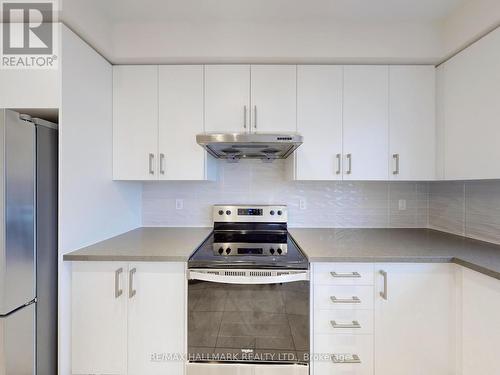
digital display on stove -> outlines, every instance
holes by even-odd
[[[241,255],[262,255],[263,253],[263,249],[261,248],[238,248],[238,254]]]
[[[240,209],[242,208],[238,209],[238,215],[241,216],[262,216],[263,214],[263,209],[250,208]]]

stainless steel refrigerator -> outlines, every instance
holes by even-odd
[[[20,114],[12,110],[0,110],[0,375],[57,375],[57,232],[58,130],[55,124]]]

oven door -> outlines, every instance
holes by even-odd
[[[309,291],[309,270],[303,270],[189,269],[188,274],[188,345],[190,362],[201,362],[269,364],[308,364],[309,354]]]

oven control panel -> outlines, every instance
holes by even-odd
[[[253,243],[213,243],[213,251],[214,255],[227,256],[256,256],[260,255],[265,256],[281,256],[287,254],[287,243],[276,244],[268,243],[261,244]]]
[[[229,206],[223,205],[215,205],[213,208],[213,222],[239,222],[282,223],[287,223],[287,206],[283,205],[259,205],[253,206],[233,205]]]

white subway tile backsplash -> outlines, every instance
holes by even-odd
[[[284,161],[276,161],[272,163],[264,163],[260,161],[248,161],[237,163],[218,162],[218,178],[216,182],[148,182],[143,184],[143,226],[211,226],[211,205],[216,204],[287,204],[289,211],[289,225],[295,227],[421,227],[423,223],[427,223],[427,183],[378,182],[287,181]],[[407,210],[402,212],[394,209],[397,205],[399,199],[407,199]],[[175,210],[175,199],[184,199],[184,210]],[[301,210],[298,203],[303,199],[306,203],[306,209]]]
[[[212,226],[211,205],[216,204],[287,204],[289,211],[289,224],[293,227],[396,227],[431,228],[500,244],[500,181],[438,182],[409,182],[287,181],[284,161],[269,163],[250,161],[231,163],[219,161],[217,182],[148,182],[143,184],[143,226]],[[184,203],[183,210],[176,210],[175,199],[182,199]],[[399,209],[399,200],[406,201],[406,210]],[[306,205],[305,209],[300,208],[301,199]]]
[[[429,184],[429,227],[486,241],[500,244],[500,181],[487,180],[489,181],[478,181],[434,182]]]

